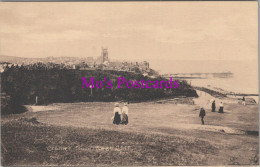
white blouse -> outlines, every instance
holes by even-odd
[[[126,113],[124,114],[128,115],[128,107],[126,106],[125,105],[122,109],[122,113]]]
[[[119,107],[115,107],[113,113],[115,114],[117,111],[119,115],[120,113],[121,115],[121,109]]]

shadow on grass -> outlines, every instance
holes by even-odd
[[[1,115],[16,114],[20,114],[25,112],[28,111],[26,107],[22,105],[7,105],[9,106],[1,107]]]

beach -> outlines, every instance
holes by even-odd
[[[194,104],[188,103],[184,104],[187,98],[183,97],[163,100],[129,104],[129,125],[113,125],[111,119],[113,112],[114,103],[110,102],[103,102],[59,103],[55,103],[45,106],[25,106],[30,110],[22,114],[2,116],[2,133],[2,143],[4,146],[3,158],[4,157],[3,165],[18,165],[26,164],[37,165],[41,164],[50,165],[109,165],[199,165],[258,165],[258,104],[244,106],[238,103],[237,99],[226,97],[216,98],[204,92],[197,90],[198,98],[193,98]],[[224,106],[224,113],[211,112],[209,100],[215,98],[218,110],[218,102],[223,100]],[[204,106],[206,112],[205,125],[201,125],[199,114],[200,106]],[[16,153],[21,156],[15,157]],[[25,144],[29,142],[34,144]]]

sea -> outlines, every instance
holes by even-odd
[[[230,60],[226,61],[222,60],[175,60],[177,61],[171,60],[157,60],[156,63],[152,61],[150,62],[151,68],[157,69],[161,74],[166,74],[189,73],[217,73],[230,72],[234,76],[225,78],[217,77],[212,77],[192,78],[184,79],[193,86],[196,86],[212,88],[219,88],[225,91],[244,94],[259,94],[259,89],[258,66],[258,60],[245,60],[247,61]],[[258,102],[258,96],[254,97]]]

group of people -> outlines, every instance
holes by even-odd
[[[206,112],[204,108],[202,106],[200,110],[199,117],[201,118],[201,122],[203,126],[204,124],[204,117],[206,116]],[[223,102],[220,102],[219,107],[219,111],[217,112],[221,113],[224,113],[224,107]],[[213,99],[214,100],[210,100],[212,101],[211,108],[212,110],[210,111],[215,112],[216,108],[215,100]]]
[[[127,125],[128,123],[128,103],[124,103],[124,107],[123,105],[122,110],[119,106],[119,103],[115,103],[115,107],[113,112],[114,116],[112,117],[113,123],[114,124],[118,125],[120,124]],[[202,106],[200,110],[199,117],[201,118],[201,122],[203,126],[204,124],[204,117],[206,116],[206,112],[204,108]],[[214,112],[216,111],[216,103],[214,99],[212,99],[211,102],[211,111]],[[224,113],[224,107],[223,102],[220,102],[219,107],[218,113]],[[243,96],[242,100],[242,104],[245,105],[245,99]]]
[[[115,106],[113,113],[114,114],[113,118],[112,116],[113,124],[119,125],[120,124],[127,125],[128,123],[128,103],[124,103],[124,107],[123,105],[122,110],[119,106],[119,103],[116,103]]]
[[[223,102],[220,102],[219,107],[219,111],[218,112],[220,113],[224,113],[224,109]],[[211,100],[213,101],[211,107],[212,108],[212,112],[215,112],[216,107],[215,100]]]

